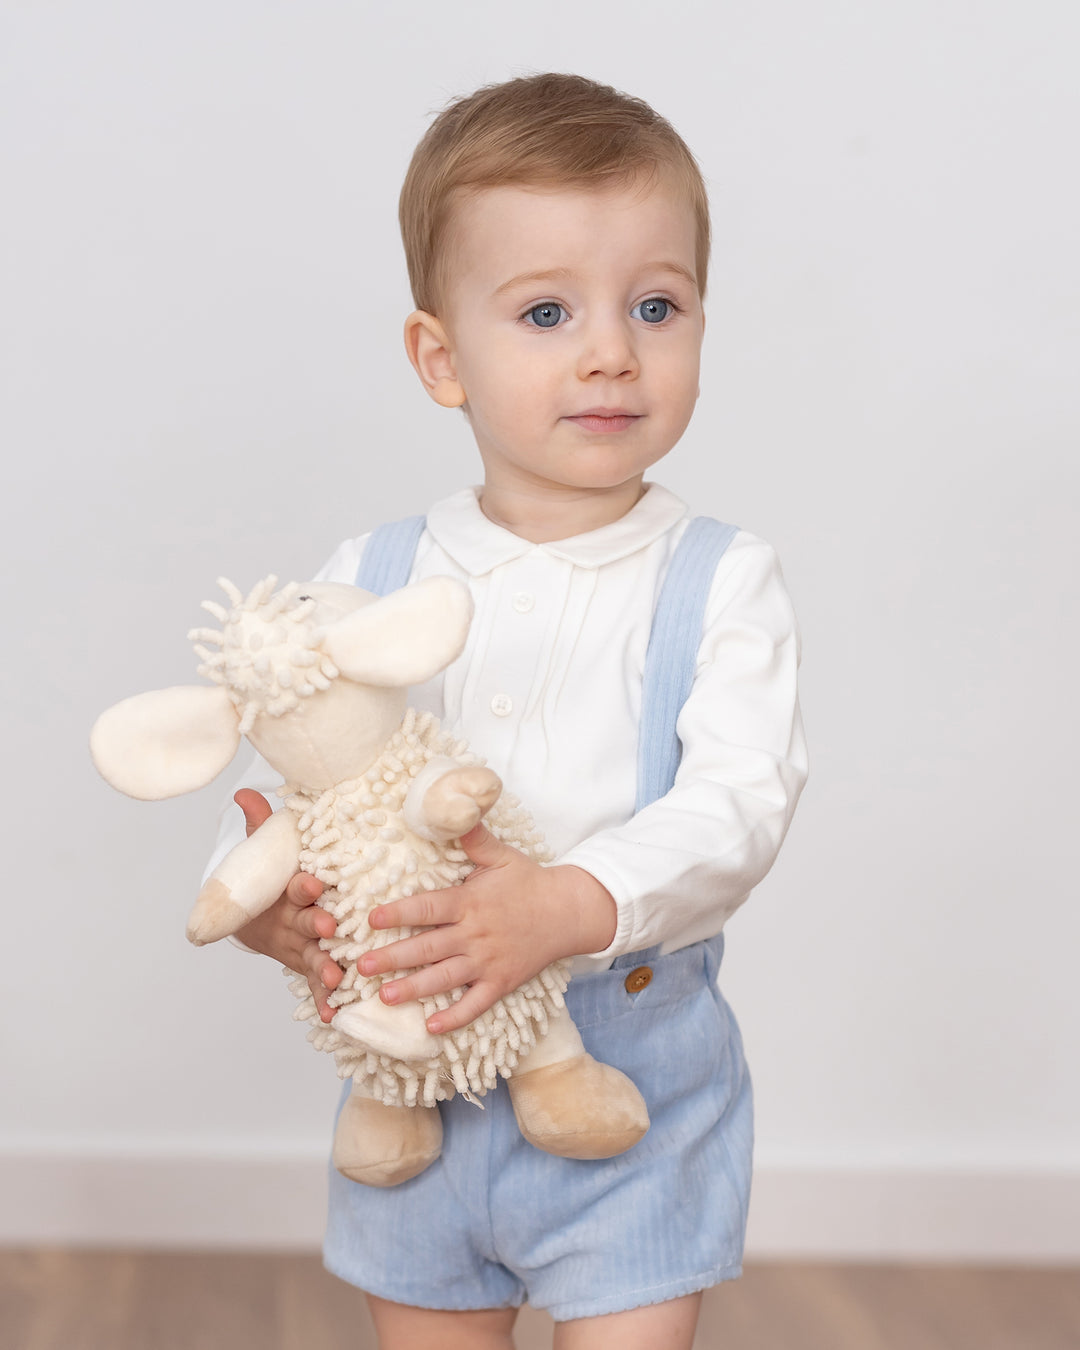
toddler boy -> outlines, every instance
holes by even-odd
[[[656,599],[690,518],[684,503],[644,476],[681,438],[697,399],[709,241],[708,203],[699,169],[677,133],[646,104],[578,76],[539,75],[480,90],[443,111],[417,148],[401,196],[401,226],[417,310],[405,321],[405,348],[426,392],[444,408],[463,408],[483,460],[484,482],[430,508],[411,579],[449,573],[470,585],[476,614],[462,658],[410,698],[467,739],[532,811],[558,858],[542,868],[478,827],[461,842],[478,867],[463,886],[400,900],[373,913],[373,926],[418,926],[420,934],[363,957],[364,974],[418,968],[382,989],[388,1004],[468,985],[462,1000],[427,1023],[433,1032],[463,1025],[559,956],[576,958],[568,1000],[589,1051],[626,1072],[643,1092],[653,1124],[642,1142],[620,1157],[588,1163],[541,1154],[520,1138],[500,1088],[477,1110],[459,1098],[443,1105],[443,1156],[417,1178],[383,1192],[332,1175],[327,1267],[367,1291],[383,1346],[508,1347],[516,1309],[526,1298],[554,1314],[558,1347],[691,1345],[701,1290],[739,1273],[750,1176],[751,1101],[737,1028],[716,986],[724,923],[774,862],[806,776],[806,760],[796,696],[797,632],[778,565],[769,545],[739,530],[709,577],[691,690],[678,717],[679,769],[662,794],[641,806],[638,753],[643,674]],[[334,921],[314,904],[321,884],[298,874],[278,902],[239,934],[246,944],[307,975],[324,1018],[341,972],[318,946]],[[371,536],[340,546],[319,579],[353,582]],[[253,829],[270,808],[250,789],[236,794]],[[230,827],[216,856],[237,841]]]

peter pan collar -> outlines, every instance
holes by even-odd
[[[479,576],[534,551],[563,559],[580,567],[597,568],[648,547],[687,515],[688,507],[677,496],[658,484],[650,483],[640,500],[621,518],[595,530],[565,539],[538,544],[523,539],[486,518],[479,506],[479,488],[467,488],[434,505],[427,514],[427,530],[443,550],[470,575]]]

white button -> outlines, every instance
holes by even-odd
[[[523,614],[530,612],[534,608],[535,598],[531,593],[520,591],[515,594],[512,601],[513,608],[517,612]]]
[[[513,710],[513,703],[511,698],[505,695],[498,695],[492,698],[490,706],[493,713],[497,716],[503,717],[508,715]]]

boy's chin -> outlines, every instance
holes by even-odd
[[[628,454],[628,448],[605,444],[584,447],[564,456],[539,457],[531,462],[525,457],[481,454],[485,467],[485,479],[489,487],[524,490],[544,488],[583,493],[608,493],[640,484],[644,475],[667,454],[667,450],[652,455]]]
[[[641,483],[642,479],[665,456],[659,455],[650,458],[645,462],[638,460],[632,463],[605,455],[596,462],[575,464],[565,472],[566,485],[584,490],[612,491]]]

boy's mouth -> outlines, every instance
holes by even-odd
[[[639,420],[641,414],[633,414],[620,409],[602,408],[596,408],[565,418],[591,432],[615,432],[623,430]]]

